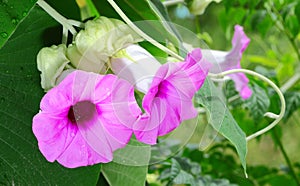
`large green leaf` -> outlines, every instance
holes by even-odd
[[[38,0],[21,0],[23,1],[17,0],[1,0],[0,3],[0,48],[4,45],[11,35],[15,30],[19,23],[21,23],[23,20],[28,14],[36,2]]]
[[[145,185],[146,177],[148,170],[148,166],[150,158],[151,150],[150,146],[139,142],[135,139],[131,139],[130,143],[124,148],[119,150],[115,151],[114,156],[114,161],[106,164],[102,164],[102,172],[108,183],[112,186],[128,185],[133,186],[140,186]]]
[[[216,131],[217,131],[230,141],[235,147],[239,156],[242,166],[246,172],[246,163],[247,145],[245,133],[241,129],[220,97],[217,89],[211,80],[207,79],[204,84],[196,95],[196,102],[205,107],[208,113],[209,117],[209,122]]]
[[[35,7],[21,24],[6,44],[0,51],[0,122],[0,180],[6,185],[64,185],[68,184],[75,185],[96,185],[101,166],[95,166],[72,169],[68,169],[63,167],[57,163],[50,163],[43,157],[38,148],[37,141],[32,132],[32,118],[39,110],[39,102],[44,93],[40,85],[40,80],[39,73],[36,66],[36,56],[38,52],[45,44],[55,44],[48,39],[53,39],[57,34],[60,38],[60,33],[49,35],[49,31],[58,26],[57,23],[38,7]]]
[[[80,10],[75,0],[62,0],[64,1],[58,0],[45,0],[46,2],[58,12],[62,15],[68,19],[81,20],[80,14]]]

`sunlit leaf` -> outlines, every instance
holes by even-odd
[[[150,158],[150,150],[151,152],[150,146],[139,142],[135,139],[131,139],[130,143],[126,147],[122,149],[117,150],[114,154],[114,161],[106,164],[102,164],[102,169],[101,171],[106,179],[110,186],[117,186],[127,184],[125,185],[136,186],[145,185],[146,177],[148,170],[148,166]]]
[[[245,133],[241,129],[220,97],[218,91],[213,83],[208,78],[196,96],[196,102],[206,108],[206,110],[210,117],[209,122],[217,132],[218,132],[230,141],[235,147],[239,156],[242,166],[246,172],[246,162],[247,146]]]

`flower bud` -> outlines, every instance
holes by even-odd
[[[37,66],[38,70],[42,72],[41,75],[41,85],[44,90],[47,91],[55,86],[57,77],[59,77],[62,72],[66,66],[69,62],[65,54],[66,52],[66,46],[62,44],[61,45],[42,48],[39,52],[37,56]]]
[[[202,15],[205,11],[205,10],[210,3],[214,1],[214,2],[218,3],[222,1],[220,0],[193,0],[189,7],[191,13],[195,15]]]
[[[71,63],[78,69],[86,71],[90,71],[98,73],[102,73],[106,72],[107,67],[106,63],[108,62],[110,57],[112,56],[118,51],[130,44],[142,41],[142,38],[135,33],[130,27],[121,21],[116,19],[110,19],[102,16],[95,20],[88,21],[85,25],[85,29],[80,31],[76,36],[75,42],[68,47],[67,52],[67,56],[71,59]]]
[[[150,53],[143,48],[138,45],[129,45],[129,46],[121,50],[112,57],[110,62],[112,70],[117,76],[121,78],[126,80],[136,87],[136,89],[146,94],[150,87],[153,78],[161,65]]]

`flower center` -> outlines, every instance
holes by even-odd
[[[92,120],[97,112],[95,104],[94,104],[89,101],[81,101],[83,102],[79,102],[74,105],[70,107],[68,114],[68,119],[74,124],[79,124],[83,122],[87,122]]]

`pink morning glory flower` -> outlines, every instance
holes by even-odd
[[[220,72],[229,70],[234,69],[241,69],[240,62],[243,53],[247,47],[250,41],[250,40],[246,35],[243,30],[243,27],[236,25],[234,35],[232,41],[232,48],[229,52],[212,50],[203,50],[203,57],[214,64],[213,65],[209,72],[216,73],[220,73]],[[249,81],[245,74],[241,73],[236,73],[238,74],[232,74],[228,76],[235,82],[235,87],[238,92],[243,99],[247,99],[251,97],[252,93],[251,89],[247,86]]]
[[[126,81],[118,78],[114,75],[101,75],[90,72],[86,72],[77,70],[68,75],[57,86],[53,88],[42,98],[40,106],[41,110],[38,114],[34,116],[32,129],[38,141],[38,145],[41,152],[49,162],[53,162],[56,160],[65,167],[72,168],[100,163],[104,163],[112,161],[114,151],[125,146],[129,141],[132,135],[132,125],[140,114],[140,110],[134,98],[133,86]]]
[[[170,63],[170,62],[163,65],[159,68],[154,77],[151,85],[147,93],[144,97],[142,105],[146,113],[139,118],[133,129],[137,139],[142,142],[149,144],[156,144],[157,136],[162,136],[172,131],[179,126],[182,121],[193,118],[197,116],[197,112],[194,107],[192,99],[195,93],[200,89],[206,78],[210,64],[202,58],[201,49],[196,49],[189,54],[188,54],[184,62]]]

